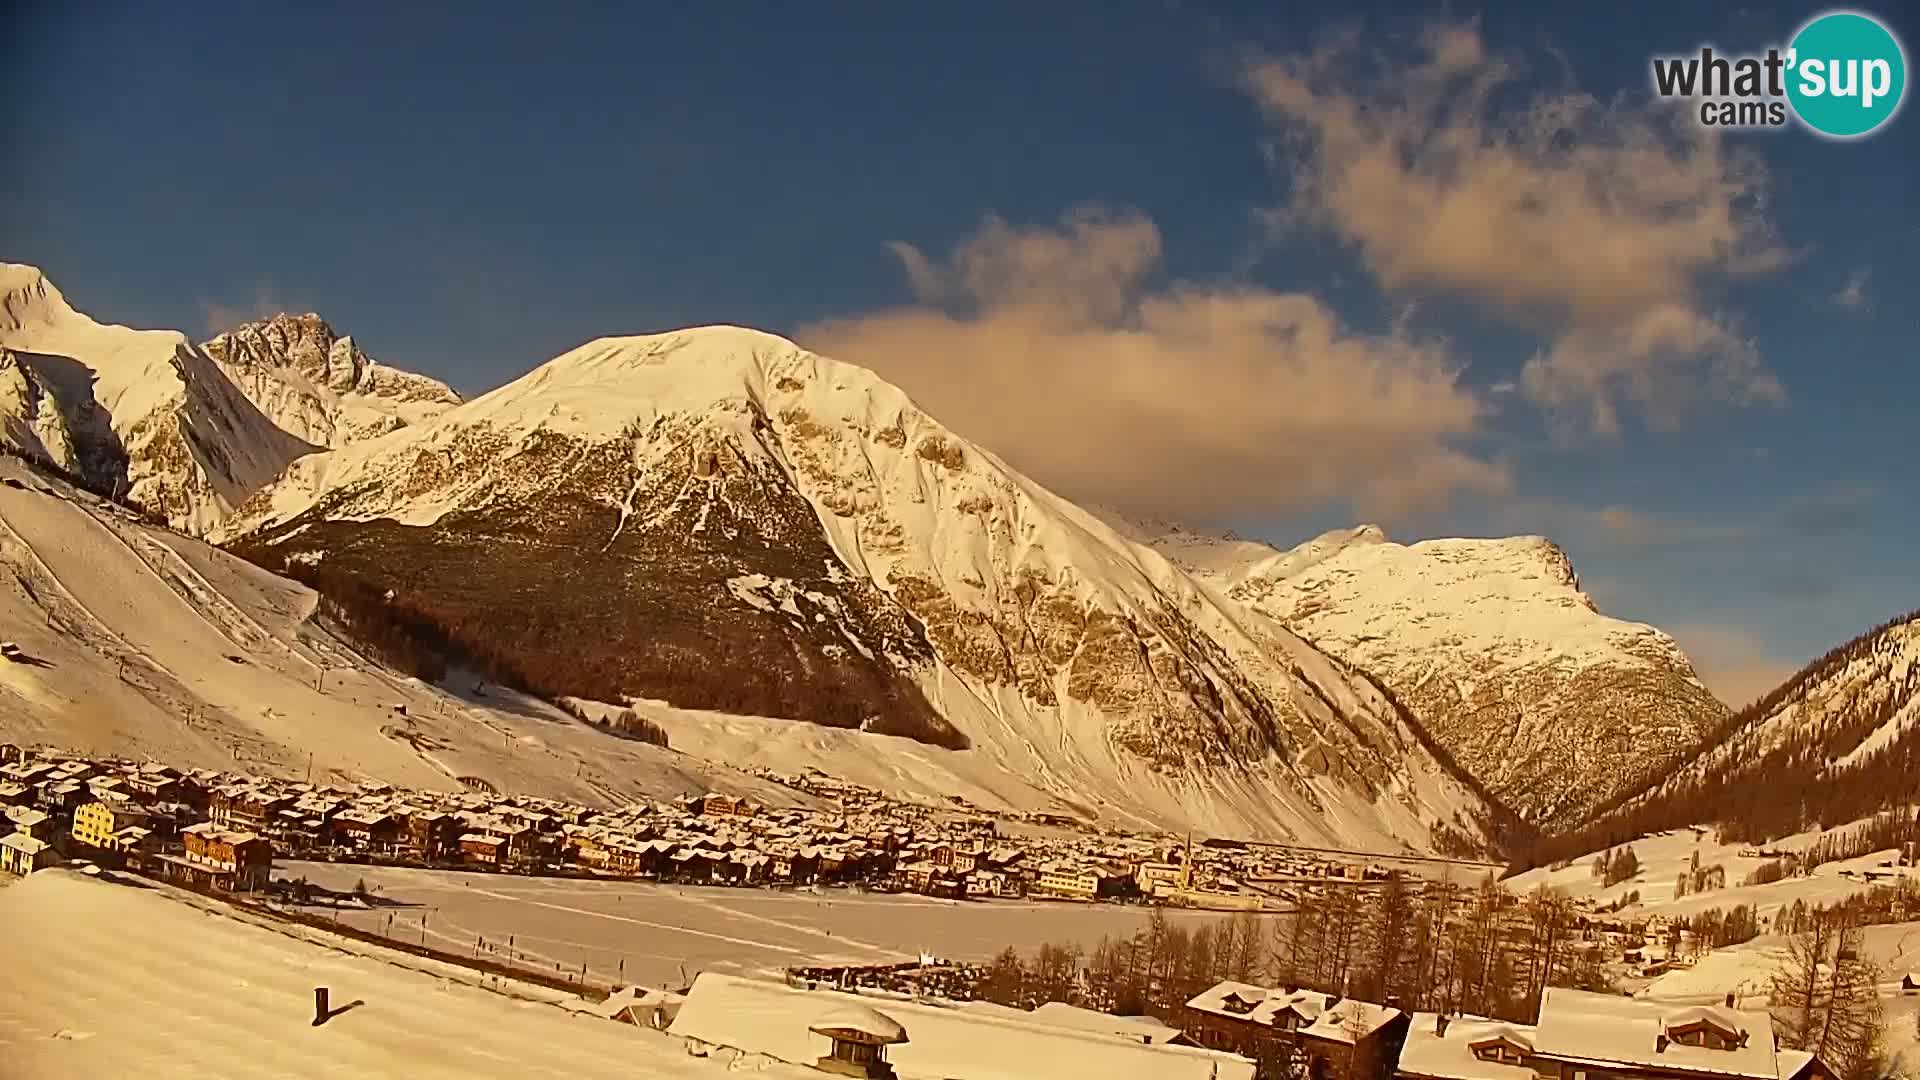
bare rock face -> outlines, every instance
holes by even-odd
[[[319,315],[281,315],[249,323],[217,336],[202,346],[246,396],[281,428],[315,445],[332,448],[379,436],[436,415],[461,403],[458,395],[437,380],[382,365],[368,356],[350,337],[338,336]]]
[[[1576,826],[1607,805],[1675,767],[1704,734],[1723,722],[1729,711],[1709,693],[1674,640],[1655,628],[1606,617],[1583,591],[1565,551],[1543,537],[1391,543],[1376,525],[1327,533],[1286,552],[1253,543],[1180,531],[1156,531],[1147,541],[1239,601],[1289,626],[1314,644],[1378,676],[1461,766],[1522,816],[1547,829]]]
[[[592,342],[498,390],[385,437],[300,460],[219,530],[230,546],[271,565],[378,585],[444,627],[481,625],[543,672],[589,682],[605,692],[894,733],[991,757],[1024,782],[1118,816],[1241,832],[1430,847],[1435,825],[1479,836],[1498,812],[1431,755],[1396,706],[1369,681],[1272,622],[1199,587],[1188,574],[940,426],[884,380],[755,331],[718,327]]]

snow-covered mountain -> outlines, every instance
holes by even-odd
[[[1683,768],[1676,769],[1654,791],[1668,796],[1687,790],[1745,789],[1764,801],[1780,801],[1797,811],[1803,803],[1792,791],[1802,787],[1828,789],[1826,794],[1852,799],[1852,794],[1834,789],[1857,786],[1869,789],[1890,806],[1920,794],[1920,611],[1879,626],[1822,656],[1778,688],[1730,719]],[[1862,813],[1881,808],[1870,799],[1848,810]]]
[[[257,407],[283,429],[309,443],[330,449],[377,436],[431,417],[460,404],[461,398],[440,381],[373,361],[350,337],[338,336],[318,314],[281,315],[243,325],[205,342],[203,348]]]
[[[212,525],[312,446],[273,423],[226,378],[215,361],[180,333],[101,324],[75,310],[37,268],[0,262],[0,437],[15,449],[65,468],[93,485],[143,505],[179,527],[202,530]]]
[[[1543,537],[1429,540],[1409,545],[1391,543],[1377,526],[1332,531],[1286,551],[1238,539],[1141,526],[1150,544],[1232,598],[1293,628],[1302,638],[1378,676],[1461,765],[1521,815],[1545,827],[1573,826],[1611,799],[1664,773],[1727,715],[1671,637],[1650,626],[1605,617],[1583,591],[1565,553]]]
[[[588,343],[489,394],[376,439],[300,459],[216,531],[234,550],[307,576],[392,593],[391,603],[498,657],[511,656],[529,682],[585,684],[738,713],[765,713],[914,736],[990,764],[1005,789],[1027,788],[1106,819],[1349,844],[1431,846],[1434,824],[1476,833],[1499,813],[1430,753],[1393,703],[1369,679],[1267,619],[1198,585],[1188,573],[947,430],[878,376],[749,329],[714,327]]]

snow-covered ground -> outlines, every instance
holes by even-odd
[[[1592,853],[1559,870],[1535,869],[1508,879],[1508,887],[1525,894],[1545,884],[1573,896],[1608,905],[1636,891],[1641,899],[1629,912],[1685,917],[1709,909],[1753,905],[1764,918],[1800,899],[1810,906],[1831,903],[1896,879],[1867,880],[1866,872],[1908,876],[1920,882],[1920,870],[1882,865],[1897,862],[1897,852],[1887,851],[1818,866],[1810,876],[1789,878],[1766,885],[1741,885],[1747,876],[1769,859],[1740,854],[1754,845],[1721,843],[1711,830],[1682,829],[1641,838],[1631,845],[1642,869],[1634,878],[1607,887],[1592,875]],[[1700,868],[1724,865],[1726,887],[1676,897],[1678,877],[1691,868],[1696,851]],[[1760,846],[1769,851],[1800,851],[1824,835],[1814,830]],[[1831,831],[1840,833],[1855,826],[1848,824]]]
[[[443,690],[374,664],[310,621],[317,602],[313,592],[186,537],[133,522],[117,509],[4,458],[0,461],[0,591],[0,638],[20,644],[29,661],[0,664],[0,739],[27,744],[44,742],[83,752],[149,758],[181,766],[236,768],[321,779],[378,779],[401,786],[452,791],[459,777],[474,776],[505,790],[595,804],[721,790],[787,805],[803,798],[726,766],[601,733],[550,706],[492,686],[476,697],[472,678],[460,678]]]
[[[1784,938],[1766,935],[1741,945],[1720,949],[1704,956],[1693,968],[1674,971],[1658,978],[1641,992],[1641,996],[1676,1004],[1706,1004],[1722,1000],[1727,993],[1735,994],[1744,1007],[1766,1007],[1771,976],[1787,960]],[[1863,928],[1861,955],[1881,969],[1880,996],[1885,1010],[1888,1050],[1901,1056],[1909,1076],[1920,1070],[1920,1034],[1915,1033],[1916,1015],[1920,1013],[1920,994],[1902,990],[1902,976],[1911,973],[1920,981],[1920,921]]]
[[[341,892],[363,879],[381,902],[367,910],[341,909],[341,921],[408,940],[424,940],[443,948],[471,948],[479,938],[504,949],[510,934],[516,959],[577,970],[584,961],[592,977],[612,982],[617,975],[648,985],[680,985],[702,970],[759,975],[811,963],[892,963],[926,952],[952,959],[986,961],[1010,944],[1028,956],[1045,942],[1076,942],[1089,951],[1103,935],[1126,936],[1145,926],[1147,908],[1037,901],[952,902],[911,895],[865,894],[838,889],[814,892],[566,880],[316,863],[288,863],[277,869],[279,878],[300,876]],[[1199,925],[1226,917],[1216,913],[1168,911],[1175,924]]]
[[[0,1073],[18,1080],[75,1076],[210,1077],[608,1077],[717,1078],[728,1071],[719,1059],[689,1058],[680,1039],[584,1013],[578,999],[520,984],[496,984],[473,972],[313,932],[254,920],[208,901],[165,890],[113,884],[62,871],[43,871],[0,891],[0,951],[7,973],[31,972],[32,978],[0,978]],[[312,1026],[314,987],[327,986],[335,1013],[323,1026]],[[769,1078],[818,1076],[809,1070],[775,1064],[760,1074]]]

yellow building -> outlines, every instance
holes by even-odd
[[[83,805],[75,811],[71,833],[74,840],[79,844],[98,849],[112,849],[116,847],[115,833],[131,826],[144,826],[150,817],[144,809],[133,804],[103,800],[99,800]]]

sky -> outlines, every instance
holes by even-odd
[[[727,322],[768,329],[891,378],[950,426],[1071,497],[1289,545],[1341,524],[1378,521],[1397,539],[1542,533],[1563,545],[1601,609],[1672,631],[1722,698],[1748,701],[1812,657],[1920,603],[1914,409],[1920,398],[1920,115],[1908,108],[1870,138],[1838,143],[1798,129],[1714,133],[1650,94],[1650,56],[1782,45],[1818,6],[1253,3],[1120,0],[1108,5],[463,5],[457,18],[432,5],[46,5],[10,15],[0,54],[9,130],[0,164],[0,259],[39,264],[77,307],[102,320],[209,334],[278,310],[317,311],[379,358],[479,394],[593,337]],[[1915,50],[1912,9],[1882,3],[1875,13]]]

